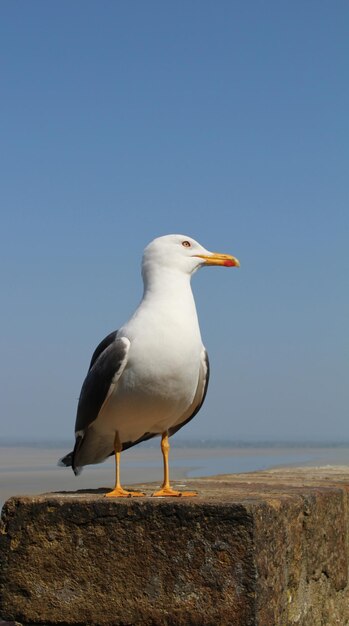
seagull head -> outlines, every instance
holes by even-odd
[[[238,259],[231,255],[208,251],[200,244],[189,236],[177,234],[160,236],[153,240],[144,250],[142,266],[143,276],[146,278],[150,273],[158,268],[174,269],[189,276],[202,266],[209,265],[213,265],[231,267],[240,267]]]

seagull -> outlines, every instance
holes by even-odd
[[[143,298],[132,317],[118,330],[105,337],[94,351],[79,397],[75,429],[75,447],[58,464],[72,467],[75,474],[79,474],[83,466],[102,462],[111,455],[115,455],[116,477],[114,489],[105,495],[109,497],[128,497],[145,496],[142,492],[124,490],[120,481],[120,453],[141,442],[160,435],[164,470],[162,487],[152,496],[196,496],[196,492],[181,492],[171,488],[169,476],[169,439],[198,413],[205,399],[209,378],[209,362],[207,352],[202,342],[195,303],[190,284],[191,275],[203,266],[240,267],[240,262],[233,256],[208,251],[195,240],[187,236],[175,234],[157,237],[145,248],[142,261],[142,274],[144,286]]]

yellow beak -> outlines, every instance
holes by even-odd
[[[229,267],[240,267],[240,263],[238,259],[231,255],[226,254],[214,253],[210,254],[212,255],[196,255],[196,256],[205,260],[205,265],[217,265]]]

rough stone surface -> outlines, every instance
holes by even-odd
[[[25,624],[113,626],[145,625],[192,626],[349,626],[348,535],[348,504],[349,468],[302,469],[280,470],[194,480],[187,483],[187,488],[199,490],[197,499],[144,499],[107,500],[101,492],[48,494],[40,496],[10,498],[3,509],[0,540],[1,582],[0,614],[3,620]],[[142,489],[151,492],[151,485],[142,485]]]

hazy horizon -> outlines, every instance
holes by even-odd
[[[281,448],[308,448],[325,447],[332,448],[341,447],[345,448],[349,447],[349,440],[311,439],[286,439],[282,440],[276,439],[249,439],[242,440],[230,439],[222,440],[211,438],[199,439],[201,438],[180,437],[174,436],[171,440],[171,446],[175,447],[179,449],[186,448],[242,448],[266,448],[270,447]],[[15,447],[42,448],[52,449],[63,448],[72,449],[74,445],[74,439],[36,439],[30,438],[0,437],[0,447]],[[136,445],[137,447],[148,448],[159,448],[160,444],[160,434],[152,439]]]

